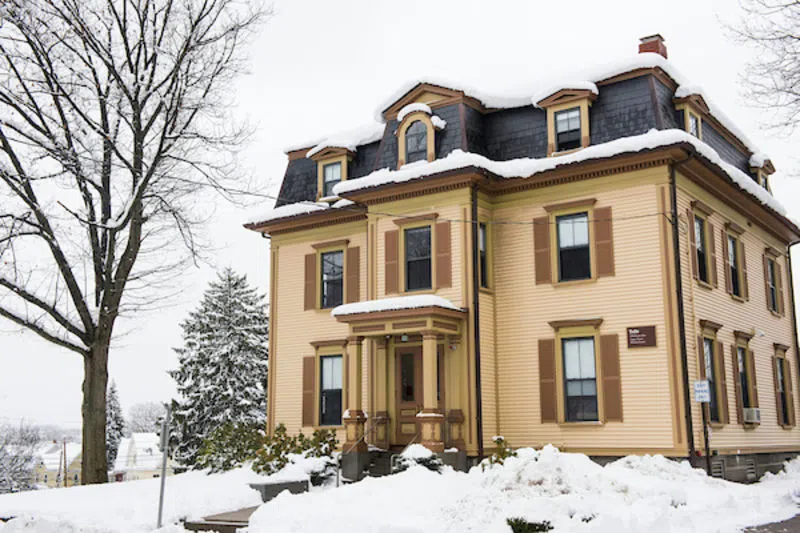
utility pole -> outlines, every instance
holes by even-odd
[[[164,499],[166,476],[166,472],[168,456],[168,452],[170,413],[170,404],[165,404],[166,414],[162,426],[161,439],[162,459],[161,478],[157,525],[157,529],[162,528],[163,503]]]
[[[63,451],[62,455],[63,459],[63,486],[66,488],[68,485],[68,465],[66,449],[66,442],[65,438],[62,442],[63,447]]]

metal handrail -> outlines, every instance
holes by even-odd
[[[339,487],[340,485],[341,469],[341,458],[343,454],[349,453],[360,443],[365,439],[368,433],[367,427],[375,423],[375,417],[370,417],[365,425],[364,431],[363,435],[346,450],[343,449],[342,453],[337,457],[337,477],[336,486]]]
[[[393,470],[394,470],[396,459],[397,457],[401,457],[405,452],[416,440],[420,433],[416,433],[415,435],[403,449],[399,454],[392,454],[390,458],[390,464]]]

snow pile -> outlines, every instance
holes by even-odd
[[[143,480],[0,495],[0,516],[17,516],[0,530],[4,533],[104,533],[108,532],[123,533],[146,532],[155,530],[161,478]],[[164,506],[164,524],[174,523],[184,518],[195,519],[212,514],[258,505],[261,501],[259,494],[247,485],[266,479],[246,467],[221,474],[208,475],[198,471],[167,477]]]
[[[588,81],[562,81],[554,84],[534,94],[531,98],[531,103],[536,107],[538,107],[538,102],[547,98],[560,91],[565,89],[580,90],[587,90],[596,95],[600,94],[595,83]]]
[[[430,307],[438,307],[453,310],[459,310],[461,309],[448,300],[439,296],[438,295],[416,295],[381,299],[345,304],[335,307],[331,312],[331,317],[343,316],[357,314],[396,310],[421,308]]]
[[[421,161],[406,165],[397,170],[381,169],[361,178],[345,181],[334,186],[334,193],[341,196],[355,191],[395,183],[403,183],[441,172],[470,167],[478,167],[504,178],[525,178],[566,165],[592,160],[609,158],[627,153],[633,153],[682,143],[691,144],[700,155],[723,170],[733,183],[779,214],[786,216],[786,210],[771,194],[756,183],[750,176],[723,160],[715,150],[702,141],[682,130],[671,129],[667,130],[651,130],[644,134],[622,138],[609,142],[591,146],[569,154],[543,158],[523,158],[506,161],[493,161],[481,155],[455,150],[445,157],[431,162]]]
[[[762,483],[746,486],[708,478],[703,471],[660,457],[628,457],[603,468],[581,454],[561,453],[549,446],[540,451],[521,449],[518,455],[483,472],[479,466],[465,474],[446,469],[440,474],[421,468],[412,468],[393,476],[369,479],[334,490],[298,495],[284,494],[264,505],[251,517],[249,533],[281,533],[302,531],[411,533],[466,532],[508,533],[507,518],[520,517],[530,521],[550,521],[557,532],[613,532],[736,531],[745,526],[787,519],[798,511],[790,496],[800,484],[800,463],[795,460],[784,475],[767,477]]]
[[[397,123],[402,122],[407,115],[416,112],[420,111],[432,116],[432,111],[430,107],[426,104],[422,103],[412,103],[403,107],[399,112],[397,118]]]
[[[310,147],[312,148],[307,152],[306,157],[311,157],[315,154],[327,148],[343,148],[355,152],[358,146],[371,143],[380,140],[383,135],[385,128],[384,124],[374,122],[367,125],[343,131],[311,141],[288,146],[283,149],[285,153]]]
[[[323,472],[327,467],[331,457],[310,457],[304,454],[288,454],[289,461],[287,465],[277,472],[266,477],[266,481],[282,482],[299,481],[307,481],[311,479],[311,474]]]
[[[424,446],[420,444],[410,444],[402,453],[401,456],[408,459],[427,459],[433,456],[433,452]]]

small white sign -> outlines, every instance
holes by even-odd
[[[705,403],[709,403],[711,399],[709,381],[707,380],[698,380],[694,382],[694,394],[696,402]]]

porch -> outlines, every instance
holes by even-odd
[[[398,450],[412,443],[419,443],[436,453],[452,448],[465,453],[465,425],[469,393],[467,344],[465,338],[467,312],[446,300],[432,295],[420,295],[342,305],[331,314],[339,321],[350,325],[345,352],[344,371],[346,382],[352,384],[361,383],[365,372],[370,376],[367,397],[363,397],[363,386],[346,387],[345,409],[343,419],[346,435],[343,452],[366,461],[369,445],[384,450]]]

